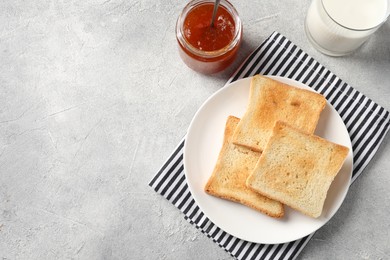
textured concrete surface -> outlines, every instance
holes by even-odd
[[[311,47],[304,34],[303,20],[310,1],[233,1],[242,18],[244,26],[244,42],[238,61],[225,72],[212,76],[198,74],[185,67],[178,56],[174,34],[175,19],[186,2],[180,1],[109,1],[10,1],[0,1],[0,258],[5,259],[230,259],[229,255],[184,220],[182,214],[169,203],[150,189],[147,184],[185,133],[193,115],[206,98],[223,86],[231,74],[251,51],[276,29],[357,89],[390,110],[390,23],[385,24],[357,53],[347,57],[335,58],[324,56]],[[390,147],[388,136],[372,162],[352,187],[341,209],[329,223],[318,231],[298,259],[389,259],[390,169]]]

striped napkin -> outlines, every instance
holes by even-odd
[[[246,60],[230,79],[227,84],[239,79],[252,76],[256,74],[273,75],[290,78],[301,82],[311,87],[326,97],[338,112],[346,125],[352,142],[354,165],[351,184],[359,176],[375,154],[390,127],[390,119],[389,112],[353,88],[319,63],[278,32],[274,32],[271,36],[264,41]],[[235,237],[227,233],[218,227],[208,219],[196,204],[191,194],[185,178],[183,163],[183,156],[184,138],[174,150],[168,159],[149,184],[155,191],[164,197],[184,213],[183,217],[236,259],[295,259],[308,242],[314,233],[292,242],[281,244],[264,244],[252,243]]]

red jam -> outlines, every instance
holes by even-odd
[[[207,51],[215,51],[223,48],[229,44],[234,38],[235,24],[231,15],[223,8],[218,8],[214,24],[211,28],[211,23],[213,8],[213,3],[208,3],[199,6],[190,11],[187,15],[184,21],[184,36],[191,45],[200,50]]]
[[[229,2],[222,0],[220,5],[214,22],[214,26],[211,26],[211,22],[214,3],[203,0],[196,0],[191,2],[185,7],[181,16],[179,17],[177,27],[177,38],[179,45],[179,49],[181,57],[187,66],[202,73],[209,74],[221,71],[229,66],[234,60],[241,41],[241,22],[234,8]]]

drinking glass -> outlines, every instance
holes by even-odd
[[[389,0],[312,0],[305,21],[305,30],[308,38],[314,47],[325,54],[333,56],[340,56],[349,54],[357,49],[386,21],[389,14]]]

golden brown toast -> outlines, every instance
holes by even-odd
[[[231,116],[227,120],[224,135],[223,144],[216,164],[211,176],[208,181],[205,187],[205,191],[211,195],[243,204],[259,211],[273,217],[279,218],[284,215],[284,209],[281,203],[270,199],[259,194],[249,189],[246,185],[246,180],[250,173],[254,168],[261,154],[248,149],[247,148],[234,145],[231,141],[232,135],[240,119],[232,116]]]
[[[233,141],[235,144],[245,146],[255,151],[262,152],[272,132],[272,129],[276,121],[281,120],[298,128],[309,133],[313,133],[319,120],[320,114],[326,104],[325,98],[320,94],[288,85],[260,75],[255,75],[251,81],[249,102],[245,113],[237,127],[233,136]]]
[[[314,135],[307,133],[290,126],[283,122],[278,121],[273,129],[273,133],[258,162],[254,170],[247,180],[247,186],[257,192],[291,207],[309,216],[316,218],[321,215],[325,199],[329,188],[335,177],[341,168],[349,152],[348,148],[331,142]]]

